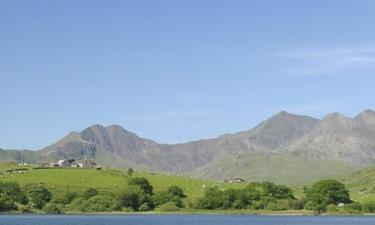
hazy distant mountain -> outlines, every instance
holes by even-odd
[[[348,118],[338,113],[332,113],[323,118],[315,128],[311,132],[289,146],[287,147],[287,151],[309,158],[336,160],[343,161],[358,165],[369,165],[375,163],[375,111],[367,110],[353,118]]]
[[[50,161],[65,158],[91,158],[103,165],[119,167],[131,167],[154,171],[177,173],[206,178],[221,179],[238,176],[251,180],[271,180],[286,183],[298,184],[304,181],[351,172],[359,166],[375,164],[375,111],[367,110],[353,118],[348,118],[338,113],[332,113],[320,120],[309,117],[290,114],[282,111],[252,129],[234,134],[226,134],[216,138],[172,145],[158,143],[154,141],[140,137],[116,125],[105,127],[98,125],[94,125],[80,132],[73,132],[54,144],[46,147],[36,153],[38,160]],[[0,157],[4,154],[1,150]]]

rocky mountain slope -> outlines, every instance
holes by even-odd
[[[283,183],[298,183],[302,180],[316,179],[330,175],[337,175],[350,172],[360,167],[375,164],[375,111],[366,110],[354,118],[348,118],[338,113],[332,113],[320,120],[314,118],[281,112],[261,123],[253,129],[233,134],[226,134],[216,138],[172,145],[158,143],[154,141],[140,137],[116,125],[106,127],[99,125],[94,125],[80,132],[73,132],[56,143],[36,152],[29,157],[40,161],[48,161],[66,158],[89,158],[94,159],[102,165],[118,167],[131,167],[153,171],[186,174],[192,176],[216,179],[222,179],[239,176],[249,180],[276,180]],[[0,151],[0,156],[5,155],[4,151]]]

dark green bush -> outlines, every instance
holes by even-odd
[[[185,198],[186,196],[183,191],[182,188],[181,188],[177,186],[172,186],[168,188],[168,193],[173,196],[177,196],[181,198]]]
[[[142,193],[135,190],[129,189],[131,190],[126,190],[122,191],[117,194],[117,198],[119,202],[120,205],[125,208],[131,208],[135,211],[138,211],[140,206],[142,203],[142,199],[144,198]]]
[[[112,196],[106,195],[96,195],[88,200],[88,204],[89,204],[88,210],[94,212],[109,212],[119,210],[121,210],[121,206]]]
[[[362,208],[361,204],[356,202],[354,202],[349,204],[348,204],[344,206],[344,211],[347,213],[352,213],[357,214],[361,212]]]
[[[180,210],[180,208],[176,206],[177,205],[173,202],[168,202],[164,204],[159,207],[159,210],[163,212],[172,212]]]
[[[46,203],[47,203],[51,200],[52,196],[51,192],[49,191],[45,185],[40,183],[41,184],[30,184],[26,186],[25,187],[25,191],[27,195],[27,196],[31,201],[34,206],[39,209],[42,209]]]
[[[49,214],[60,214],[62,213],[62,209],[61,205],[54,203],[50,203],[52,202],[48,203],[44,206],[43,211],[44,211]]]
[[[171,196],[170,195],[168,192],[162,191],[163,192],[158,192],[154,194],[151,198],[151,199],[155,206],[159,206],[166,203],[166,202],[170,201]]]
[[[97,195],[98,195],[98,191],[94,188],[90,188],[86,190],[83,194],[83,198],[87,200]]]
[[[148,180],[146,178],[138,177],[134,177],[136,178],[131,178],[128,180],[128,184],[131,185],[138,186],[142,190],[144,194],[150,194],[150,196],[153,192],[153,188],[150,184]]]
[[[65,204],[70,204],[77,196],[78,198],[78,194],[75,192],[67,192],[61,196],[54,196],[54,198],[52,200],[53,203],[62,204],[67,205]]]
[[[362,204],[362,211],[366,213],[375,213],[375,201],[370,201],[372,202],[367,202]]]
[[[15,202],[21,203],[22,204],[26,204],[28,203],[28,199],[27,197],[21,189],[19,185],[20,184],[18,184],[14,182],[1,182],[0,180],[0,198],[9,199]]]
[[[12,199],[0,198],[0,211],[8,211],[17,210],[17,207],[15,203]]]
[[[87,200],[83,198],[77,198],[75,199],[71,202],[71,203],[69,208],[73,211],[76,211],[85,212],[89,211],[89,207],[90,207],[88,200]]]
[[[346,188],[345,185],[335,180],[323,180],[314,184],[311,188],[307,190],[306,195],[307,202],[305,208],[314,210],[317,213],[321,213],[326,211],[326,207],[331,204],[338,205],[336,204],[342,203],[346,204],[351,202],[349,192]]]

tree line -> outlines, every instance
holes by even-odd
[[[62,194],[53,194],[46,185],[40,183],[21,186],[14,182],[0,182],[0,212],[18,211],[23,213],[44,212],[51,214],[59,214],[65,212],[104,212],[123,211],[127,212],[160,210],[165,211],[175,211],[185,207],[208,210],[222,209],[279,211],[284,210],[312,210],[316,213],[375,213],[375,201],[361,204],[350,199],[349,192],[345,185],[335,180],[322,180],[305,189],[304,197],[297,198],[289,187],[268,182],[253,182],[241,189],[222,189],[215,187],[206,188],[203,196],[193,201],[185,201],[186,196],[182,188],[177,186],[170,186],[167,190],[155,192],[153,187],[147,179],[140,177],[128,178],[128,186],[114,191],[98,190],[94,188],[90,188],[82,192],[67,191]]]
[[[222,190],[217,187],[208,188],[205,192],[204,196],[196,202],[195,207],[202,209],[240,209],[263,210],[273,211],[292,210],[313,210],[316,214],[327,213],[375,213],[375,201],[361,204],[350,199],[350,195],[348,190],[343,183],[335,180],[321,180],[312,185],[310,188],[305,188],[304,193],[304,197],[300,198],[295,197],[292,190],[288,186],[279,185],[269,182],[255,182],[248,184],[244,189],[230,189]]]
[[[81,193],[71,191],[67,191],[59,195],[53,195],[46,185],[42,183],[25,185],[23,188],[18,184],[14,182],[0,182],[0,212],[19,211],[25,213],[39,212],[43,211],[50,214],[59,214],[65,212],[101,212],[124,211],[128,212],[141,211],[149,211],[158,208],[164,211],[172,211],[184,207],[183,200],[186,196],[181,188],[177,186],[170,186],[166,191],[155,192],[152,186],[147,179],[138,177],[128,179],[128,186],[122,189],[115,191],[100,191],[94,188],[90,188]]]

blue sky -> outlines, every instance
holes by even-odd
[[[4,1],[0,1],[0,147],[37,149],[52,143],[73,130],[79,131],[92,124],[117,124],[140,135],[160,142],[173,143],[212,137],[225,133],[248,129],[270,116],[282,110],[321,118],[328,112],[338,111],[352,117],[366,108],[375,108],[375,1],[371,0],[304,0],[230,1],[210,0],[162,1],[158,0],[120,1],[67,0],[53,1]]]

